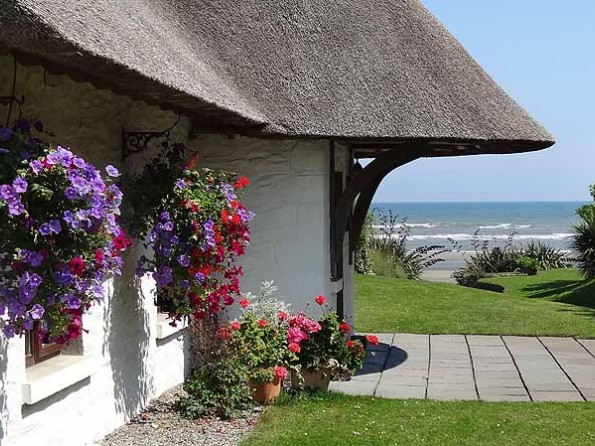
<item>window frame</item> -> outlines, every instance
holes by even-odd
[[[30,367],[52,358],[60,354],[63,346],[55,343],[44,345],[39,334],[41,327],[41,323],[37,320],[34,324],[33,330],[26,332],[25,337],[26,346],[25,355],[26,367]],[[27,346],[29,350],[27,355]]]

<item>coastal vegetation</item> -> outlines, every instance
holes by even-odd
[[[592,203],[581,207],[576,212],[580,220],[573,228],[574,235],[572,241],[572,247],[576,254],[576,258],[579,269],[585,278],[590,279],[595,278],[595,204]],[[595,185],[590,185],[590,191],[591,195],[595,201]]]
[[[424,270],[445,260],[440,256],[451,251],[443,245],[428,245],[410,249],[407,242],[410,235],[410,228],[407,224],[406,219],[401,219],[390,211],[383,213],[377,211],[368,215],[355,254],[355,262],[356,272],[362,274],[371,274],[386,277],[413,279],[420,279]],[[375,232],[376,226],[379,232]]]
[[[241,445],[246,446],[273,446],[296,445],[307,446],[332,445],[369,446],[395,444],[402,446],[416,445],[437,446],[447,445],[472,446],[479,445],[486,446],[522,444],[526,446],[569,446],[593,444],[595,436],[592,420],[595,415],[595,406],[583,403],[543,403],[443,402],[428,400],[392,400],[369,397],[358,397],[327,393],[318,393],[313,395],[285,400],[265,412],[252,435]]]
[[[503,246],[495,245],[488,239],[482,237],[479,230],[474,233],[472,244],[474,251],[471,255],[465,257],[465,264],[451,275],[459,284],[467,286],[474,286],[479,279],[486,278],[498,273],[511,273],[516,272],[528,275],[536,275],[538,270],[547,270],[557,268],[566,268],[572,266],[573,262],[566,252],[539,241],[530,240],[526,245],[520,246],[515,243],[515,233],[510,234]]]
[[[595,281],[584,281],[577,269],[568,268],[540,271],[534,276],[495,277],[486,281],[504,286],[505,290],[503,294],[449,284],[360,275],[356,276],[356,330],[370,332],[399,332],[445,334],[476,334],[570,336],[595,338]]]

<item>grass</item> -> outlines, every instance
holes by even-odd
[[[570,336],[595,338],[595,281],[590,283],[582,281],[577,271],[572,269],[542,271],[536,276],[503,277],[489,280],[506,286],[506,292],[502,294],[447,284],[372,276],[356,276],[356,329],[362,332],[398,332],[444,334],[477,334]]]
[[[595,444],[595,405],[586,403],[498,403],[476,402],[439,402],[427,400],[390,400],[368,397],[353,397],[334,394],[326,394],[300,398],[296,401],[282,403],[267,409],[254,432],[242,446],[331,446],[335,445],[364,446],[394,445],[405,446],[501,446],[505,445],[542,446],[578,446]]]

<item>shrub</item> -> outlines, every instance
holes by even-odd
[[[513,233],[508,237],[504,246],[502,247],[491,245],[489,240],[481,238],[478,229],[474,234],[472,241],[472,245],[475,252],[468,257],[465,257],[465,265],[451,275],[460,285],[471,285],[481,278],[486,277],[493,273],[510,272],[516,271],[520,266],[521,253],[513,244],[515,233]]]
[[[539,263],[536,259],[529,257],[524,256],[519,258],[518,263],[518,268],[520,272],[529,275],[529,276],[536,275],[539,268]]]
[[[591,279],[595,278],[595,205],[589,205],[581,207],[576,211],[581,221],[573,227],[574,234],[572,239],[571,246],[574,251],[577,264],[583,276],[587,279]]]
[[[566,253],[559,249],[557,249],[541,241],[536,241],[532,240],[524,246],[521,250],[523,256],[534,259],[538,262],[538,268],[544,270],[559,268],[566,268],[572,266],[572,260],[568,257]]]
[[[404,274],[408,279],[419,279],[424,270],[444,260],[440,255],[451,251],[444,246],[438,245],[421,246],[410,251],[407,247],[407,240],[410,234],[410,228],[404,219],[399,220],[398,216],[389,211],[379,216],[380,227],[380,233],[369,238],[369,247],[373,252],[371,256],[378,264],[373,263],[372,268],[378,275],[390,275],[401,278],[400,274]]]
[[[230,330],[225,326],[221,326],[218,320],[214,317],[210,317],[193,325],[193,335],[200,338],[195,347],[194,353],[197,357],[198,366],[194,369],[183,387],[189,395],[177,402],[177,406],[182,415],[188,418],[199,418],[205,416],[214,416],[226,419],[232,418],[252,405],[251,391],[246,384],[247,376],[247,369],[238,344],[232,337],[228,336]]]

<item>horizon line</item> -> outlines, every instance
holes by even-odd
[[[372,201],[371,205],[378,204],[439,204],[443,203],[447,204],[460,203],[592,203],[592,201],[586,199],[582,200],[578,200],[573,200],[492,200],[480,201],[474,200],[452,201]]]

